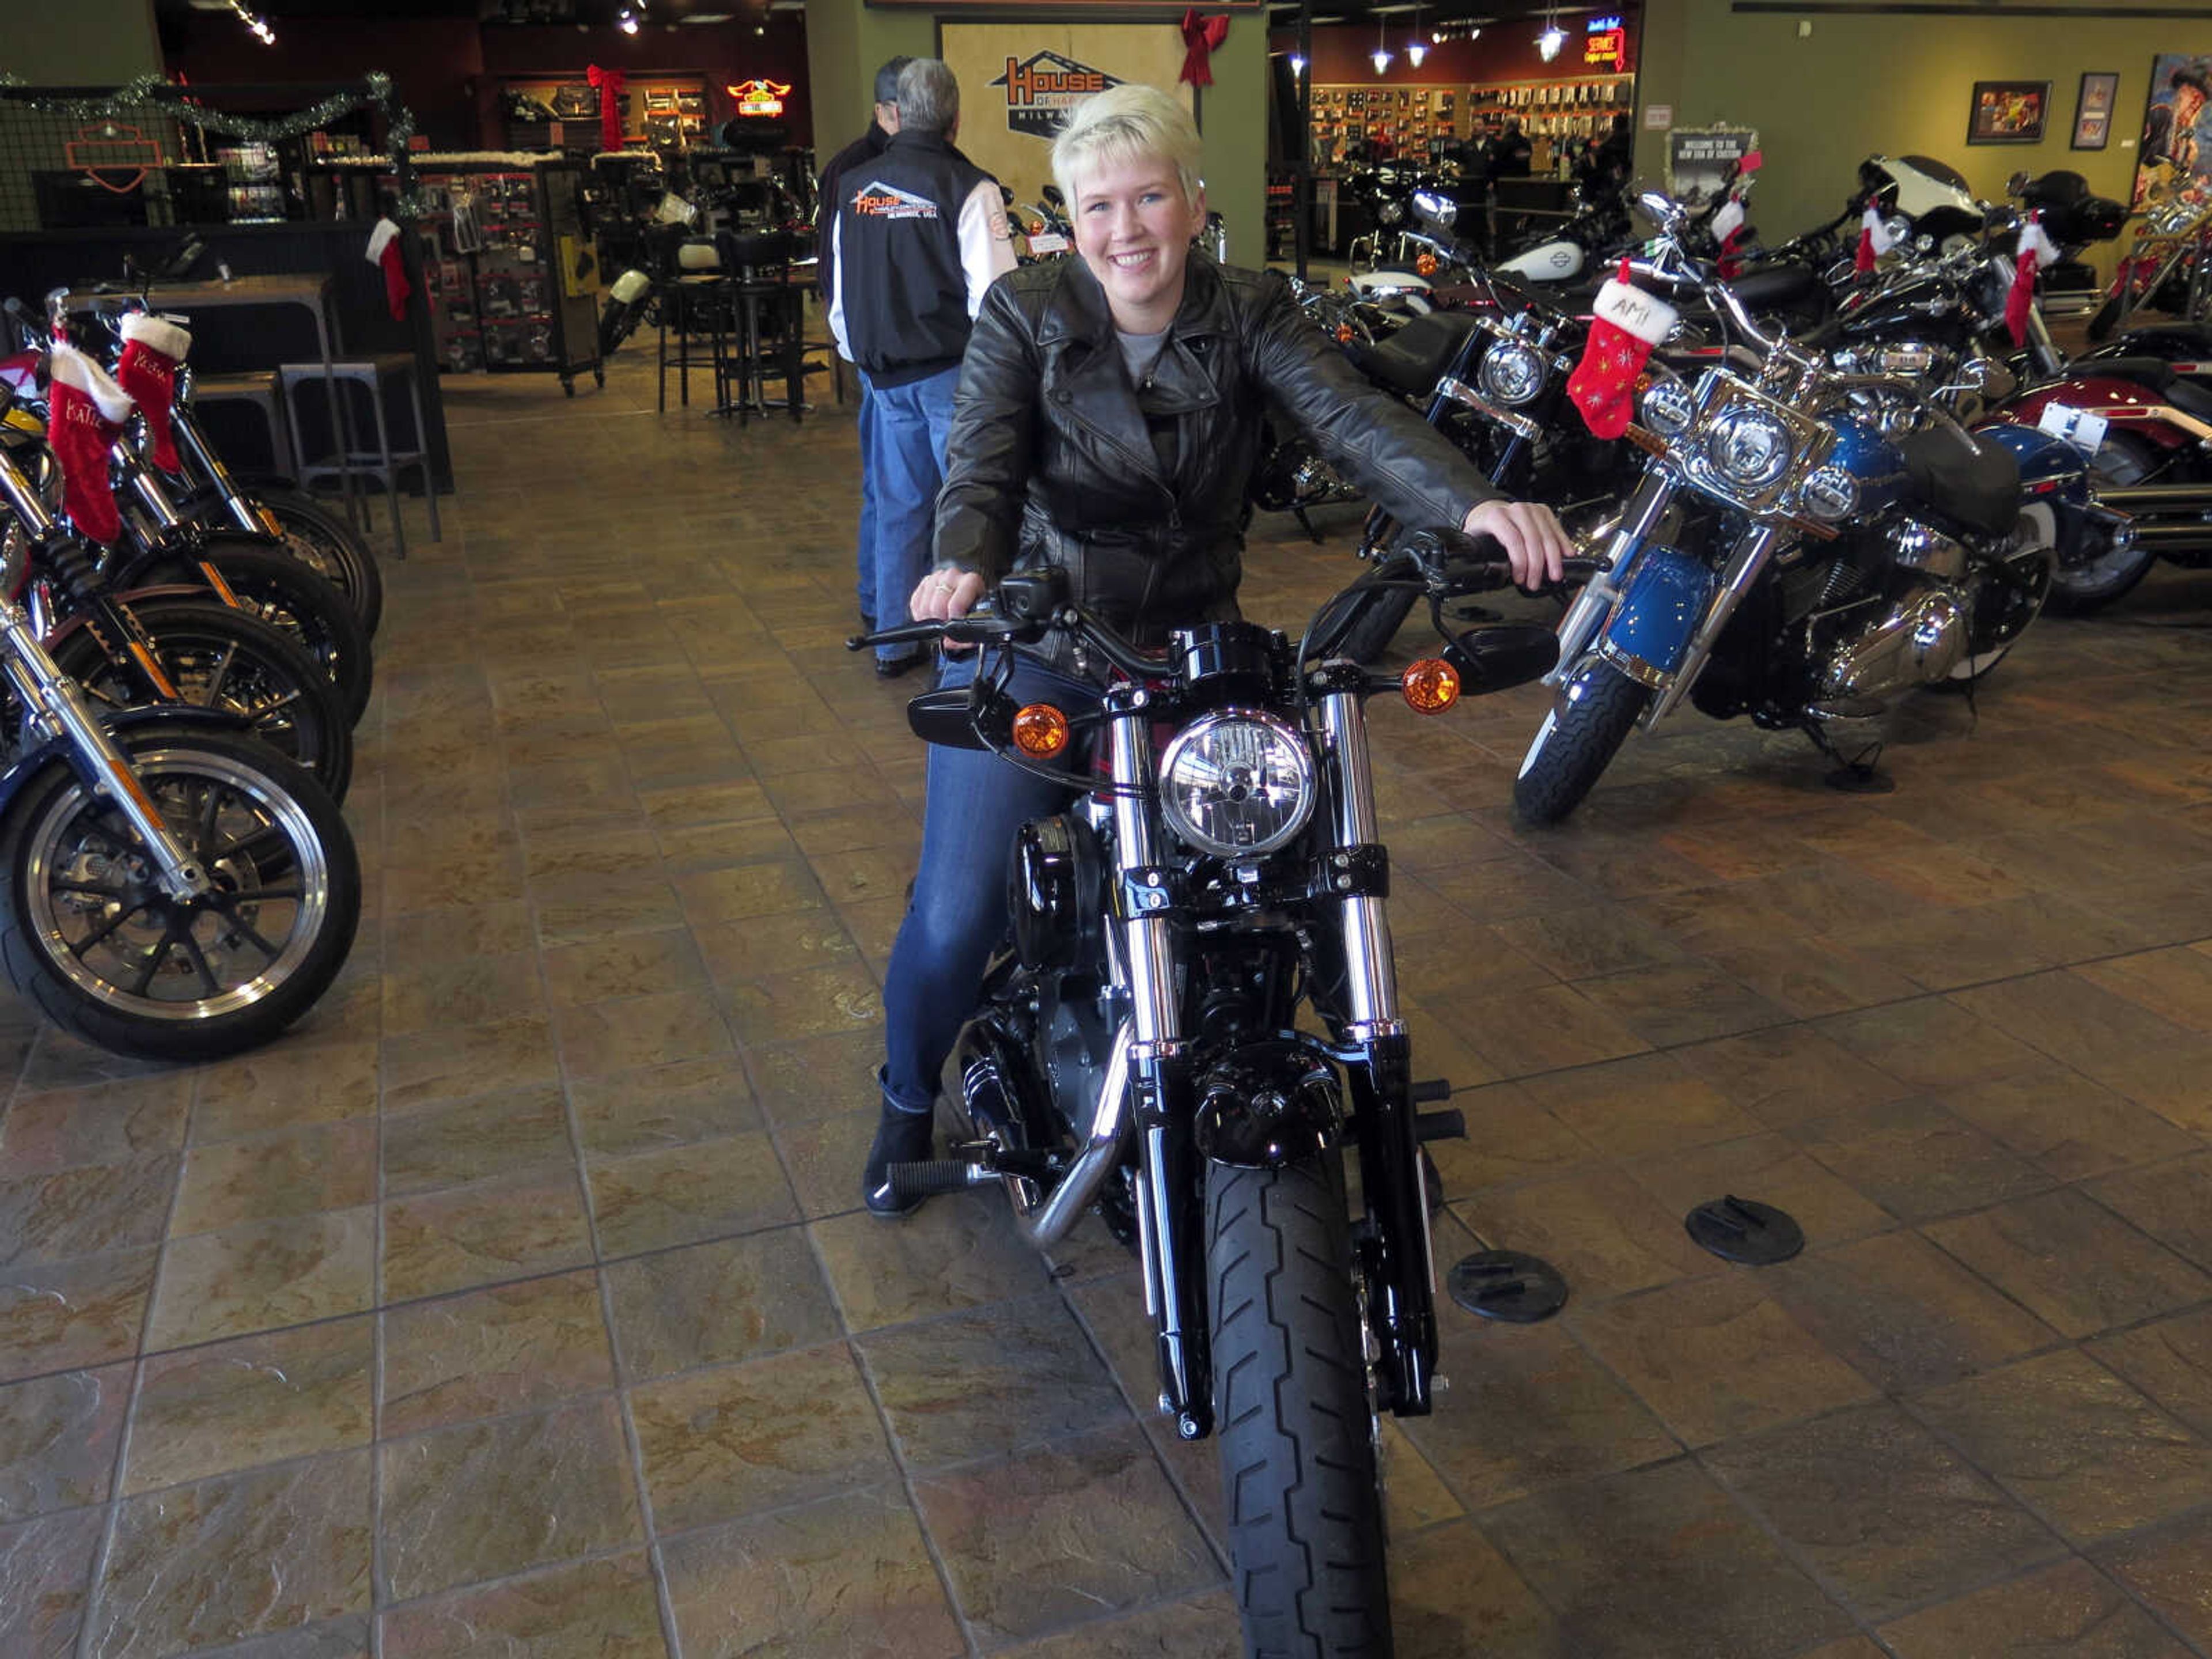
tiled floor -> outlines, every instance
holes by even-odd
[[[199,1072],[144,1072],[68,1043],[9,1010],[0,1196],[0,1655],[313,1656],[1231,1654],[1211,1454],[1162,1434],[1132,1268],[1095,1237],[1051,1268],[1019,1249],[992,1201],[939,1201],[900,1228],[854,1212],[883,962],[915,850],[922,762],[890,688],[847,654],[854,464],[849,410],[737,431],[693,411],[659,417],[634,349],[602,396],[521,377],[450,389],[464,487],[444,542],[397,566],[350,810],[370,872],[371,915],[340,990],[276,1048]],[[1895,794],[1836,795],[1801,742],[1689,719],[1632,748],[1570,828],[1521,833],[1504,806],[1536,692],[1427,724],[1380,708],[1380,767],[1422,1070],[1461,1084],[1471,1137],[1441,1147],[1447,1261],[1481,1241],[1548,1254],[1575,1285],[1561,1321],[1496,1329],[1448,1309],[1443,1409],[1389,1438],[1400,1652],[1511,1659],[1968,1659],[2212,1654],[2212,581],[2165,573],[2106,621],[2042,625],[1979,703],[1932,702],[1891,752]],[[1787,1267],[1731,1270],[1688,1243],[1685,1208],[1728,1190],[1787,1206],[1812,1242]],[[1287,623],[1348,570],[1274,524],[1250,558],[1253,611]]]

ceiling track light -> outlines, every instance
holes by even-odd
[[[637,0],[635,4],[625,4],[619,12],[617,20],[617,27],[626,35],[636,35],[644,19],[645,7],[642,0]]]
[[[1547,13],[1546,30],[1537,39],[1540,57],[1547,63],[1556,60],[1563,49],[1566,40],[1565,33],[1558,25],[1556,10]]]
[[[244,27],[264,44],[273,46],[275,39],[273,28],[265,20],[250,10],[239,0],[229,0],[230,9]]]

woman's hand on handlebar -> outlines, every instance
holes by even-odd
[[[1497,541],[1510,563],[1516,585],[1530,592],[1562,580],[1566,561],[1576,550],[1551,508],[1541,503],[1499,500],[1482,501],[1469,512],[1462,527],[1466,535],[1487,535]]]
[[[910,596],[908,604],[909,614],[915,622],[947,621],[967,615],[987,592],[985,580],[977,573],[952,569],[939,569],[927,573]],[[969,646],[947,640],[942,645],[949,653],[969,650]]]

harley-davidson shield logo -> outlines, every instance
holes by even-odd
[[[1053,51],[1041,51],[1024,62],[1008,57],[1006,73],[989,83],[1006,89],[1007,124],[1012,131],[1048,141],[1053,137],[1066,112],[1084,99],[1123,82],[1121,78],[1079,63]]]

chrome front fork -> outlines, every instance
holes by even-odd
[[[122,750],[100,725],[81,687],[58,669],[40,642],[22,605],[0,600],[0,638],[6,674],[24,704],[30,729],[45,736],[61,735],[76,752],[79,769],[95,793],[112,800],[151,859],[164,891],[173,899],[187,900],[207,893],[211,884],[207,873],[172,833]]]
[[[1182,1025],[1175,966],[1175,872],[1161,863],[1152,732],[1154,699],[1143,687],[1123,684],[1109,690],[1105,701],[1113,783],[1117,926],[1121,931],[1131,1001],[1128,1083],[1140,1139],[1136,1206],[1147,1305],[1155,1320],[1164,1409],[1174,1414],[1179,1437],[1190,1441],[1211,1432],[1212,1416],[1208,1370],[1202,1200],[1193,1131],[1188,1043]]]
[[[1343,1040],[1359,1062],[1347,1066],[1366,1218],[1362,1266],[1373,1326],[1382,1347],[1376,1379],[1384,1403],[1401,1415],[1428,1412],[1437,1345],[1434,1309],[1434,1256],[1413,1102],[1409,1042],[1401,1014],[1387,915],[1388,865],[1380,838],[1362,696],[1364,676],[1331,684],[1326,666],[1315,716],[1328,781],[1333,832],[1323,865],[1329,881],[1346,895],[1337,902],[1345,970]]]
[[[1638,550],[1656,526],[1669,504],[1675,488],[1674,480],[1656,466],[1647,469],[1637,489],[1628,501],[1604,554],[1605,567],[1587,584],[1570,605],[1559,626],[1559,653],[1557,665],[1542,683],[1555,689],[1565,685],[1619,599]]]

